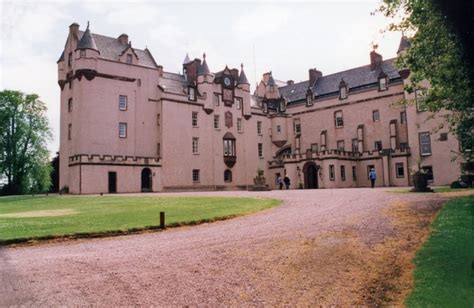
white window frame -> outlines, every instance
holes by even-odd
[[[377,108],[377,110],[373,110],[372,113],[372,118],[373,122],[377,122],[380,121],[380,112]],[[377,115],[377,117],[374,116]]]
[[[340,110],[335,112],[334,113],[335,127],[338,128],[342,128],[344,126],[343,115],[342,111]]]
[[[220,116],[218,115],[214,115],[214,129],[219,130],[220,128]]]
[[[193,137],[192,140],[192,153],[196,155],[199,154],[199,138],[197,137]]]
[[[243,132],[242,119],[243,118],[237,118],[237,130],[240,134],[241,133]]]
[[[192,179],[194,183],[196,183],[200,182],[200,169],[193,169],[192,172]]]
[[[188,87],[188,99],[192,101],[196,101],[196,89],[193,87]]]
[[[428,156],[432,155],[431,140],[430,133],[428,132],[420,132],[419,135],[419,139],[420,155],[423,156]],[[427,146],[429,147],[429,151],[424,150],[423,146]],[[423,136],[427,136],[427,142],[422,140]]]
[[[128,108],[128,97],[124,95],[119,95],[119,110],[124,111],[126,111]]]
[[[388,90],[388,82],[387,77],[382,77],[380,78],[379,79],[379,90],[382,91]]]
[[[127,123],[124,122],[120,122],[119,125],[119,138],[127,138]]]
[[[193,111],[192,114],[192,127],[199,127],[198,116],[198,112]]]

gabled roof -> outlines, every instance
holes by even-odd
[[[88,49],[95,50],[100,52],[97,47],[96,43],[92,34],[90,31],[89,26],[88,26],[85,32],[82,33],[82,36],[78,42],[77,47],[77,49]]]
[[[342,78],[347,85],[349,90],[356,88],[373,85],[378,83],[378,78],[381,73],[386,74],[389,80],[399,79],[400,77],[398,71],[394,66],[395,57],[381,62],[377,70],[371,71],[371,67],[370,64],[318,78],[316,84],[310,88],[316,96],[322,96],[332,94],[337,94],[339,91],[339,85]],[[297,101],[304,100],[309,86],[309,81],[305,81],[279,88],[280,94],[288,99],[289,103]]]
[[[96,47],[100,54],[99,58],[115,61],[119,61],[119,56],[125,49],[129,48],[129,44],[123,44],[116,38],[109,37],[93,33],[91,33],[91,36],[96,45]],[[154,60],[150,52],[141,49],[133,48],[134,51],[138,58],[138,65],[153,68],[157,68],[157,65]],[[83,31],[79,31],[79,42],[85,34]]]

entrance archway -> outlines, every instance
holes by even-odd
[[[144,192],[151,192],[152,190],[152,173],[150,169],[148,168],[144,168],[141,173],[141,191]]]
[[[304,165],[303,169],[304,177],[304,188],[307,189],[314,189],[318,188],[318,171],[319,167],[314,163],[313,162],[309,162]]]

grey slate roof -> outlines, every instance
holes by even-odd
[[[163,88],[165,92],[177,94],[184,94],[184,88],[188,87],[187,86],[187,82],[185,79],[184,75],[176,74],[175,73],[163,72],[163,77],[159,78],[158,85]]]
[[[272,75],[270,75],[267,85],[271,86],[275,86],[275,82]]]
[[[81,38],[78,42],[77,47],[77,49],[90,49],[95,50],[100,52],[98,49],[94,39],[89,29],[89,27],[87,27],[86,31],[83,33]]]
[[[243,69],[243,66],[241,69],[240,76],[239,76],[237,84],[250,84]]]
[[[57,59],[57,63],[62,62],[60,61],[64,61],[64,50],[63,50],[58,60]]]
[[[210,74],[210,71],[206,61],[205,56],[203,62],[200,66],[198,70],[198,75],[205,75]]]
[[[398,53],[403,50],[409,48],[411,44],[410,43],[407,37],[403,36],[402,35],[400,42],[399,47],[397,51],[397,53]]]
[[[325,76],[319,78],[311,89],[316,96],[315,97],[339,93],[339,85],[342,78],[344,80],[348,87],[349,92],[354,89],[372,85],[378,83],[378,77],[382,71],[384,72],[390,80],[399,79],[400,77],[397,70],[394,66],[395,58],[383,61],[377,70],[371,71],[370,64]],[[305,99],[309,81],[305,81],[279,88],[279,91],[282,96],[288,99],[289,103]]]
[[[96,44],[97,48],[100,53],[99,57],[101,58],[115,61],[119,61],[119,56],[125,49],[129,48],[129,45],[120,43],[117,38],[114,38],[92,33],[91,34]],[[133,48],[138,58],[138,65],[154,68],[158,67],[157,66],[150,53],[139,49]],[[79,40],[81,40],[85,32],[79,30]]]
[[[190,60],[188,53],[186,53],[186,56],[184,60],[183,59],[183,64],[187,64],[187,63],[191,62],[191,58]]]

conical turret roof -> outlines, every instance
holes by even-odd
[[[210,74],[210,71],[206,61],[206,56],[204,52],[203,57],[203,62],[201,66],[199,67],[198,71],[198,75],[205,75]]]
[[[397,53],[399,53],[404,50],[409,48],[411,44],[410,43],[407,37],[403,35],[401,38],[399,46]]]
[[[187,63],[191,62],[190,58],[187,52],[186,55],[186,56],[183,62],[183,64],[187,64]]]
[[[90,31],[89,26],[89,22],[86,30],[83,34],[81,39],[80,40],[77,45],[77,49],[90,49],[94,50],[99,51],[96,44],[91,32]]]
[[[271,74],[270,75],[267,85],[268,84],[270,86],[275,86],[276,83],[275,82]]]
[[[243,64],[241,64],[241,70],[240,75],[238,79],[238,84],[249,84],[248,80],[245,73],[243,69]]]

